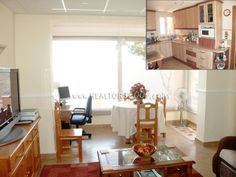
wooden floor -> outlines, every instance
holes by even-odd
[[[183,63],[174,58],[166,58],[168,59],[164,59],[162,62],[162,65],[160,67],[161,71],[163,69],[168,69],[183,70],[190,70],[194,68],[192,68],[187,65],[186,65]]]
[[[205,145],[204,147],[200,142],[196,141],[191,141],[187,139],[183,136],[178,133],[173,129],[167,125],[167,135],[164,140],[161,136],[159,139],[159,144],[165,144],[165,143],[174,145],[187,155],[194,159],[196,163],[193,167],[205,177],[213,177],[212,166],[211,167],[212,161],[212,155],[216,152],[217,144]],[[102,149],[115,148],[119,148],[132,147],[132,145],[125,144],[125,139],[121,137],[117,136],[117,133],[112,132],[110,125],[94,125],[85,127],[86,131],[91,132],[92,134],[92,139],[88,140],[83,140],[83,162],[94,162],[98,161],[97,156],[97,151]],[[42,163],[47,164],[53,164],[58,163],[56,160],[55,155],[42,155]],[[61,163],[79,163],[78,159],[74,158],[64,158]]]

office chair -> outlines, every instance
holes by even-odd
[[[75,108],[73,112],[71,114],[70,122],[71,124],[75,124],[77,129],[78,128],[80,127],[78,126],[85,125],[87,123],[91,123],[92,114],[91,116],[92,110],[92,96],[89,96],[87,100],[86,107],[84,108]],[[83,129],[83,136],[88,136],[89,140],[91,137],[91,133],[86,133]]]

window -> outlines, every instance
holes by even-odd
[[[131,47],[138,43],[143,43],[144,39],[138,38],[110,38],[104,39],[93,37],[92,39],[84,37],[85,38],[54,38],[53,43],[53,76],[55,91],[57,94],[57,87],[62,86],[69,86],[71,95],[72,97],[86,100],[87,96],[91,94],[94,97],[93,102],[93,109],[110,109],[115,101],[116,101],[125,93],[129,93],[132,85],[139,82],[145,85],[148,90],[149,98],[152,99],[157,94],[163,94],[168,95],[168,105],[174,105],[173,93],[177,88],[182,87],[183,75],[184,71],[158,71],[160,72],[146,70],[144,56],[139,44],[132,52]]]
[[[117,67],[117,50],[116,48],[117,44],[117,40],[91,39],[87,39],[79,38],[77,39],[54,39],[53,44],[53,67],[54,82],[61,86],[69,86],[70,90],[71,96],[75,98],[85,98],[90,94],[94,96],[93,105],[95,107],[107,107],[108,102],[114,100],[106,98],[110,95],[105,93],[117,93],[117,80],[118,76]],[[106,101],[97,101],[100,100],[108,100]]]
[[[165,17],[160,17],[160,34],[162,35],[166,35],[166,28],[165,21]]]
[[[161,17],[159,18],[160,24],[160,34],[163,35],[169,35],[173,34],[174,30],[173,29],[173,18],[171,17]]]
[[[170,17],[165,18],[167,19],[167,33],[168,35],[173,34],[174,30],[173,32],[173,19],[174,18]]]

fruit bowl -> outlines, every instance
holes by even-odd
[[[149,157],[153,154],[155,153],[156,149],[156,147],[154,145],[146,143],[142,143],[144,144],[137,144],[132,147],[134,152],[139,156],[142,157]]]

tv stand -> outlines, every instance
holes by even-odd
[[[14,128],[23,128],[25,131],[25,135],[19,140],[6,145],[0,147],[0,177],[24,177],[26,176],[35,177],[38,175],[40,168],[41,164],[40,153],[39,142],[39,138],[38,125],[40,118],[37,118],[35,121],[30,124],[22,125],[15,125]]]

